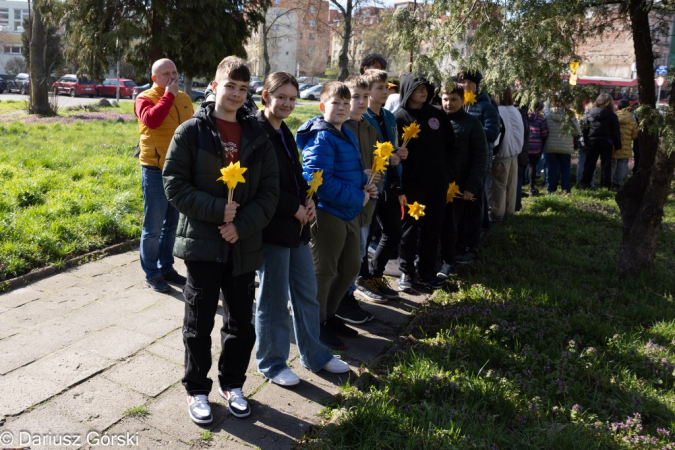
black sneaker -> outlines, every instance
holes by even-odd
[[[399,293],[391,288],[386,278],[384,277],[377,278],[373,278],[373,281],[377,284],[379,291],[389,299],[394,299],[399,297]]]
[[[435,290],[443,288],[446,284],[446,280],[443,280],[437,277],[429,278],[420,278],[416,281],[427,288]]]
[[[374,318],[373,314],[363,310],[356,299],[353,294],[349,295],[345,295],[339,305],[335,315],[345,321],[352,324],[361,324],[371,320]]]
[[[320,324],[320,341],[330,349],[333,350],[342,350],[346,347],[344,343],[336,334],[331,325],[330,326],[327,321]]]
[[[327,320],[327,323],[333,330],[338,336],[349,337],[355,337],[359,335],[358,331],[346,325],[342,319],[336,316],[333,316]]]
[[[185,285],[187,280],[184,276],[180,275],[177,271],[173,271],[167,274],[162,275],[162,278],[167,282],[181,287]]]
[[[410,292],[412,288],[412,284],[413,280],[412,275],[404,273],[400,276],[398,283],[399,290],[405,292]]]
[[[171,291],[170,285],[166,282],[162,276],[149,280],[146,279],[146,284],[150,287],[157,292],[162,292],[162,293]]]
[[[364,279],[361,277],[359,277],[356,282],[357,293],[363,298],[368,301],[376,303],[384,303],[388,301],[388,299],[379,289],[378,284],[375,280],[371,279]]]
[[[475,248],[469,248],[465,254],[459,255],[455,257],[455,262],[459,263],[460,264],[468,264],[473,262],[477,257],[477,249]]]
[[[243,393],[241,388],[235,388],[225,391],[221,388],[219,388],[219,394],[228,402],[228,410],[234,417],[241,418],[249,416],[251,412],[249,405],[246,398]]]
[[[446,280],[450,277],[449,276],[452,271],[452,267],[450,264],[444,263],[443,263],[436,276],[440,279],[442,280]]]

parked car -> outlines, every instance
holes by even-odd
[[[110,96],[115,97],[117,88],[117,79],[115,78],[105,79],[101,84],[96,85],[96,96]],[[132,98],[133,89],[137,84],[135,82],[129,79],[120,79],[120,96],[121,98],[125,97]]]
[[[250,92],[255,93],[257,89],[263,87],[264,83],[261,81],[254,81],[249,84],[249,88]]]
[[[205,101],[205,93],[204,91],[192,90],[191,95],[192,102],[201,103]]]
[[[314,86],[316,85],[312,84],[299,84],[299,92],[301,92]]]
[[[87,95],[92,99],[96,93],[96,84],[94,80],[91,80],[85,77],[78,77],[74,74],[67,74],[58,79],[52,86],[52,91],[56,94],[67,94],[73,97]]]
[[[0,79],[0,94],[4,93],[7,89],[8,88],[7,83],[4,79]]]
[[[318,100],[319,98],[320,93],[323,86],[319,85],[315,85],[317,86],[313,86],[310,88],[306,89],[300,93],[300,98],[302,99],[313,100]]]
[[[28,94],[30,91],[30,78],[29,74],[24,73],[20,73],[14,79],[7,81],[7,92],[11,93],[15,92],[24,95]]]
[[[262,93],[264,86],[261,86],[257,88],[256,87],[255,94],[260,94],[258,95],[262,94]]]
[[[147,84],[139,86],[135,86],[132,90],[132,99],[134,99],[135,100],[140,93],[150,88],[152,84],[148,83]]]

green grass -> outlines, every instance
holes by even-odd
[[[115,243],[138,237],[140,233],[142,206],[139,165],[137,159],[131,157],[138,138],[137,123],[104,120],[92,122],[77,121],[69,125],[59,123],[43,124],[27,124],[20,121],[0,124],[0,281],[26,273],[34,268],[58,262],[64,259]]]
[[[419,312],[418,327],[401,352],[385,361],[377,371],[378,381],[363,393],[353,388],[344,389],[341,403],[333,411],[338,424],[303,444],[309,448],[388,449],[446,448],[469,449],[675,449],[675,309],[673,299],[675,200],[669,199],[654,272],[637,280],[624,280],[614,272],[622,227],[613,194],[606,191],[574,192],[571,197],[555,195],[525,199],[525,210],[495,227],[478,261],[466,267],[459,267],[451,292],[440,294]]]
[[[26,102],[22,100],[18,101],[14,100],[0,100],[0,114],[10,113],[14,111],[22,110],[26,110]]]
[[[124,416],[139,418],[141,418],[146,417],[149,413],[148,408],[143,405],[142,405],[135,407],[131,408],[124,412]]]

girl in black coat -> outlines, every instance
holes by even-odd
[[[315,205],[312,199],[306,200],[308,185],[304,178],[294,137],[283,121],[292,113],[298,94],[298,83],[290,73],[276,72],[269,75],[264,84],[262,97],[265,108],[257,114],[258,121],[274,146],[279,168],[280,195],[275,213],[269,224],[263,231],[263,265],[258,273],[260,285],[256,305],[256,359],[258,371],[271,381],[282,386],[291,386],[299,383],[299,379],[286,364],[289,357],[291,336],[288,303],[290,297],[294,330],[302,364],[312,371],[326,370],[335,373],[347,372],[349,368],[347,364],[336,358],[320,340],[319,307],[312,255],[309,246],[309,223],[315,215]]]
[[[621,150],[621,138],[618,118],[614,111],[614,104],[610,95],[602,94],[595,100],[595,107],[590,110],[587,117],[589,127],[584,132],[584,140],[588,149],[582,178],[578,185],[582,189],[586,189],[590,186],[597,162],[599,156],[601,160],[601,187],[611,188],[611,164],[613,151]]]

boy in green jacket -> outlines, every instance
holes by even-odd
[[[163,171],[164,188],[169,201],[180,213],[174,256],[185,260],[188,271],[184,290],[185,310],[183,337],[185,348],[185,374],[182,382],[186,389],[189,416],[197,424],[207,424],[213,421],[208,398],[213,383],[207,376],[211,366],[211,335],[221,290],[224,297],[221,337],[222,350],[218,363],[219,392],[227,401],[229,413],[240,418],[250,415],[250,408],[242,391],[247,367],[256,338],[252,318],[252,307],[255,291],[255,272],[262,264],[262,231],[274,214],[279,193],[279,176],[274,148],[254,117],[247,117],[239,110],[246,100],[250,73],[244,62],[236,57],[227,57],[219,64],[213,84],[216,100],[205,102],[192,118],[177,129],[169,147]],[[244,168],[243,179],[233,191],[233,201],[228,204],[228,187],[220,180],[221,168],[237,162]]]

